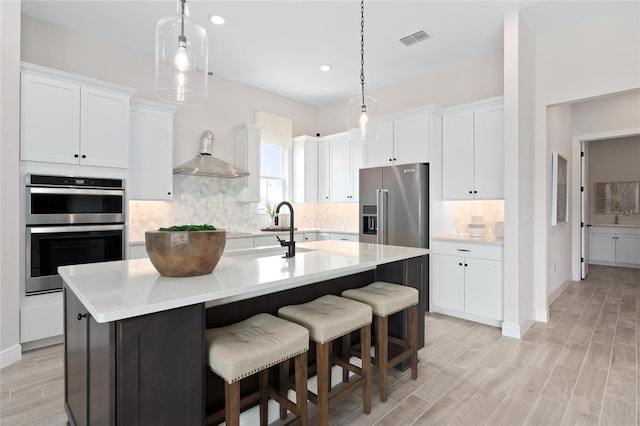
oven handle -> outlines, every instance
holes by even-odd
[[[28,192],[32,194],[72,194],[95,195],[110,195],[121,196],[124,194],[124,190],[111,190],[89,189],[65,188],[58,188],[36,187],[28,187]]]
[[[74,226],[57,226],[49,227],[37,226],[27,227],[28,231],[32,234],[48,233],[63,232],[78,232],[99,231],[120,230],[124,230],[124,224],[116,224],[112,225],[106,225],[84,226],[80,225]]]

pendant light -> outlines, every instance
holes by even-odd
[[[375,119],[377,112],[377,101],[372,97],[365,94],[364,55],[364,0],[361,0],[360,45],[360,62],[361,66],[360,75],[360,93],[349,100],[348,105],[348,128],[355,132],[361,140],[372,142],[376,142],[375,128],[376,130]]]
[[[185,0],[177,1],[178,15],[166,17],[159,20],[156,26],[155,81],[156,96],[170,102],[184,104],[199,104],[203,102],[207,95],[208,53],[208,41],[205,29],[189,20],[189,11]]]

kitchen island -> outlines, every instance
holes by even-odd
[[[207,414],[223,403],[222,381],[207,370],[203,335],[205,328],[222,326],[239,321],[261,312],[276,314],[279,307],[291,304],[304,303],[326,294],[339,294],[346,289],[361,287],[377,280],[413,286],[421,292],[420,312],[424,313],[428,296],[428,250],[423,249],[337,241],[319,241],[299,244],[295,258],[282,259],[283,249],[239,250],[225,254],[212,274],[186,278],[161,277],[147,259],[61,267],[59,272],[64,281],[65,321],[65,404],[71,424],[203,424]],[[401,336],[407,336],[407,318],[401,313],[391,318],[390,330]],[[423,346],[423,321],[419,321],[419,347]],[[247,380],[242,389],[256,385]]]

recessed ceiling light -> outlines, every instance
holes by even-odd
[[[225,19],[222,17],[218,15],[210,15],[209,18],[212,23],[217,25],[221,25],[225,23]]]
[[[321,71],[326,72],[330,71],[332,68],[332,66],[327,64],[323,65],[321,65],[320,68]]]

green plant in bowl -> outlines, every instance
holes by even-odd
[[[163,276],[176,277],[184,277],[202,275],[211,273],[217,265],[222,255],[226,242],[226,231],[222,229],[216,229],[213,225],[184,225],[161,228],[156,231],[145,231],[145,246],[151,262],[158,272]]]

